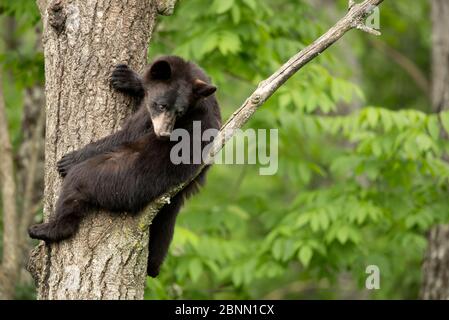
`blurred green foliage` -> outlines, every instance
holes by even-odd
[[[35,1],[23,0],[16,0],[12,1],[0,0],[0,34],[1,38],[0,43],[0,66],[2,70],[3,78],[4,95],[13,142],[15,148],[20,142],[20,129],[24,89],[39,83],[43,85],[44,79],[44,59],[42,51],[38,50],[37,37],[35,30],[40,27],[40,16]]]
[[[279,171],[273,176],[259,176],[257,166],[217,165],[211,169],[206,187],[185,206],[180,215],[170,253],[157,280],[149,278],[146,293],[148,299],[257,298],[416,298],[419,292],[421,264],[426,243],[425,233],[434,223],[447,222],[449,209],[446,199],[448,189],[449,167],[443,159],[449,147],[446,141],[439,139],[440,125],[436,115],[431,114],[429,97],[410,79],[410,75],[376,45],[376,40],[413,62],[428,78],[430,74],[430,33],[429,8],[425,1],[416,2],[412,8],[402,2],[386,1],[380,9],[382,37],[376,39],[354,30],[333,47],[309,64],[283,86],[253,117],[247,128],[279,128]],[[291,56],[315,39],[345,13],[347,0],[320,6],[319,2],[300,0],[180,0],[172,17],[161,17],[149,49],[149,59],[161,54],[177,54],[197,62],[209,73],[219,88],[218,95],[225,119],[244,101],[260,80],[266,78]],[[0,62],[14,81],[4,80],[8,111],[21,104],[20,93],[27,84],[42,80],[42,55],[35,51],[30,34],[37,23],[35,7],[20,8],[30,1],[18,1],[0,15],[8,14],[31,23],[17,30],[23,51],[15,53],[0,50]],[[381,290],[365,290],[366,266],[379,265],[381,272]],[[449,131],[449,114],[443,114],[440,122]],[[11,116],[11,131],[18,127]]]

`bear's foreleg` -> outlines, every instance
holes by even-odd
[[[139,104],[144,96],[144,89],[142,80],[140,76],[132,70],[125,64],[118,64],[114,69],[111,76],[110,83],[112,87],[117,91],[127,95],[136,99],[136,103]]]

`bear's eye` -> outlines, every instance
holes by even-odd
[[[156,103],[156,101],[153,105],[154,108],[160,111],[164,111],[168,109],[168,105],[164,103]]]
[[[175,114],[176,114],[177,117],[179,117],[183,115],[184,114],[183,110],[176,110]]]

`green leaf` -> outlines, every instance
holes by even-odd
[[[441,122],[443,125],[444,130],[449,133],[449,111],[444,111],[446,112],[441,112],[440,115]]]
[[[298,241],[296,242],[291,239],[290,239],[286,241],[285,240],[283,256],[282,259],[284,262],[289,260],[295,253],[296,251],[300,246],[302,242],[300,241]]]
[[[273,256],[276,260],[280,260],[283,254],[283,242],[281,239],[277,239],[274,243],[272,249]]]
[[[193,282],[196,282],[199,278],[200,277],[203,270],[203,266],[200,260],[196,258],[189,262],[189,274]]]
[[[206,54],[211,52],[217,48],[219,43],[219,35],[216,33],[211,33],[213,34],[209,34],[202,38],[201,44],[198,48],[198,58],[202,58]]]
[[[243,0],[243,4],[244,3],[249,7],[254,10],[256,9],[257,5],[256,1],[254,0]]]
[[[296,222],[295,226],[298,228],[300,228],[305,225],[309,223],[310,218],[308,214],[302,213],[304,214],[300,214],[297,219]]]
[[[324,230],[328,229],[330,222],[325,210],[320,210],[318,214],[318,219],[321,226],[321,229]]]
[[[221,14],[226,12],[231,9],[231,8],[234,4],[234,0],[215,0],[213,4],[214,9],[215,7],[215,11],[217,14]]]
[[[239,24],[241,17],[241,12],[239,7],[237,6],[233,6],[231,12],[232,17],[234,25],[235,24]]]
[[[337,232],[337,238],[341,244],[345,244],[347,242],[349,235],[348,228],[344,227],[341,227]]]
[[[289,93],[285,93],[281,95],[280,94],[279,101],[279,106],[280,108],[284,108],[288,106],[292,101],[292,98],[290,94]]]
[[[440,129],[437,117],[435,116],[431,116],[433,117],[429,117],[427,124],[427,128],[432,139],[437,140],[439,137]]]
[[[235,53],[239,51],[240,49],[241,44],[239,36],[231,32],[225,31],[224,31],[220,33],[218,46],[220,50],[220,51],[223,55],[227,55],[229,53]]]
[[[234,214],[243,220],[248,220],[250,217],[249,213],[242,208],[238,206],[234,205],[230,205],[229,207],[228,205],[228,209],[230,213]]]
[[[416,142],[418,146],[421,151],[426,151],[432,148],[433,144],[433,142],[431,138],[425,134],[420,134],[416,136]]]
[[[233,273],[232,274],[232,280],[234,285],[238,287],[239,286],[242,284],[243,280],[243,275],[244,277],[243,271],[245,271],[240,268],[235,268]]]
[[[309,264],[313,255],[313,251],[311,247],[307,246],[302,246],[298,253],[298,257],[300,261],[303,265],[305,267],[307,267]]]

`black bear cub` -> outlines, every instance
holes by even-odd
[[[178,142],[169,140],[170,133],[177,128],[185,129],[190,135],[190,149],[197,153],[192,146],[200,144],[203,150],[211,141],[202,141],[201,136],[192,135],[194,121],[200,121],[202,132],[209,129],[219,129],[221,124],[220,110],[214,94],[216,90],[204,72],[195,64],[174,56],[165,56],[155,60],[141,77],[125,65],[118,65],[112,73],[111,86],[116,90],[135,98],[138,107],[136,112],[126,120],[121,130],[85,147],[65,155],[57,164],[59,173],[65,177],[54,214],[47,223],[34,225],[29,228],[29,235],[33,238],[53,242],[64,240],[75,234],[83,217],[90,211],[100,209],[118,213],[125,212],[136,214],[146,207],[153,200],[171,188],[185,181],[193,175],[201,164],[191,162],[187,163],[175,164],[170,159],[171,148]],[[204,171],[172,199],[170,203],[164,206],[154,219],[150,229],[148,276],[157,276],[173,236],[175,220],[185,198],[197,191],[197,185],[204,183],[205,171]]]

